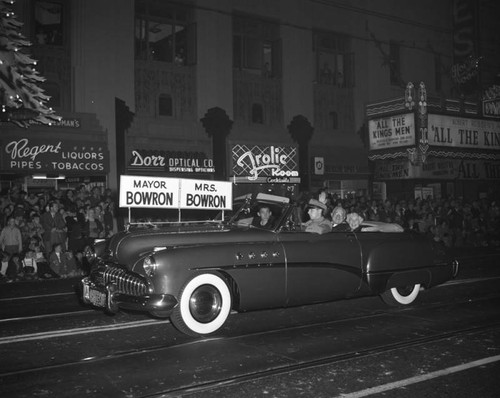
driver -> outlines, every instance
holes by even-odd
[[[253,218],[252,222],[252,226],[265,229],[273,229],[275,222],[274,216],[273,218],[272,212],[269,206],[265,204],[259,206],[259,210],[256,217]]]

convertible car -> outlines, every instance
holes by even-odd
[[[458,263],[446,252],[444,247],[415,232],[406,232],[390,224],[366,222],[354,230],[333,228],[330,233],[318,234],[304,231],[303,223],[307,220],[307,211],[288,198],[266,194],[257,194],[237,198],[234,212],[229,216],[213,221],[132,227],[95,246],[91,274],[82,280],[84,303],[104,308],[112,314],[122,309],[145,311],[157,317],[169,317],[176,328],[189,335],[200,336],[211,334],[223,326],[231,311],[240,312],[267,308],[296,306],[368,295],[379,295],[388,305],[409,305],[415,300],[421,289],[433,287],[455,277],[458,271]],[[264,204],[271,210],[274,225],[270,228],[262,229],[249,222]]]

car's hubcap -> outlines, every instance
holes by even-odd
[[[216,319],[220,312],[222,304],[222,298],[219,291],[213,285],[202,285],[195,290],[191,296],[189,306],[190,312],[195,320],[202,323],[207,323]]]

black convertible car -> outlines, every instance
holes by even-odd
[[[263,194],[239,197],[235,212],[226,220],[135,227],[119,233],[95,246],[93,265],[90,275],[82,280],[84,302],[114,313],[121,309],[146,311],[158,317],[168,317],[179,330],[190,335],[206,335],[214,332],[224,325],[231,311],[247,311],[267,308],[295,306],[369,295],[380,295],[385,302],[391,305],[407,305],[413,302],[422,288],[429,288],[453,278],[458,273],[458,264],[446,251],[444,247],[415,232],[406,232],[390,224],[366,222],[354,230],[333,228],[329,233],[317,234],[304,231],[303,224],[307,216],[302,208],[285,197]],[[270,209],[274,220],[272,228],[260,228],[247,220],[255,217],[263,204]]]

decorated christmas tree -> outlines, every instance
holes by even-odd
[[[35,69],[36,61],[31,58],[24,49],[32,45],[21,33],[22,23],[17,20],[12,8],[14,0],[0,0],[0,123],[10,122],[22,127],[27,127],[34,122],[49,124],[55,123],[61,118],[56,116],[54,110],[46,105],[50,98],[39,85],[46,80]]]

